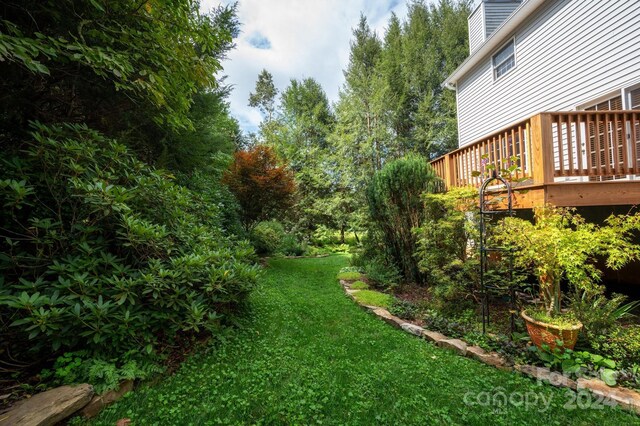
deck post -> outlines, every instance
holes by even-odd
[[[455,179],[454,174],[455,170],[455,166],[453,163],[452,156],[447,153],[444,157],[444,176],[443,176],[445,184],[446,189],[448,190],[456,186],[455,183]]]
[[[551,119],[550,115],[546,113],[542,113],[532,117],[530,130],[531,142],[530,144],[532,152],[532,168],[531,172],[534,185],[542,185],[554,182],[553,137]]]

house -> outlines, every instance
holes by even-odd
[[[519,185],[528,188],[527,195],[519,197],[517,208],[529,208],[546,203],[564,206],[632,205],[640,203],[640,42],[640,0],[481,0],[469,18],[469,56],[442,84],[456,92],[459,141],[459,149],[433,161],[432,165],[449,186],[480,185],[482,177],[478,175],[488,163],[501,170],[516,162],[522,170],[516,176],[528,179]]]

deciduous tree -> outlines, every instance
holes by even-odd
[[[37,120],[46,124],[63,122],[84,123],[133,147],[140,158],[152,163],[173,146],[159,143],[173,132],[194,128],[189,114],[195,94],[218,88],[217,73],[222,69],[221,60],[233,44],[233,37],[237,34],[238,24],[233,6],[214,9],[211,14],[204,15],[199,12],[199,2],[194,0],[134,2],[122,0],[95,0],[82,2],[25,0],[21,2],[3,2],[0,9],[3,18],[0,24],[0,88],[3,98],[0,104],[0,133],[10,140],[21,139],[26,133],[28,120]]]
[[[242,221],[247,230],[251,229],[257,222],[271,218],[279,212],[284,211],[292,205],[295,186],[293,173],[286,166],[278,165],[276,156],[271,148],[263,145],[258,145],[245,151],[239,151],[234,154],[234,161],[223,177],[223,182],[227,184],[236,197],[242,209]]]

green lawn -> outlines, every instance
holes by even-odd
[[[439,425],[443,424],[476,425],[533,425],[596,424],[627,425],[640,423],[639,418],[607,407],[597,410],[563,408],[570,400],[568,391],[538,384],[514,373],[503,372],[435,347],[431,344],[393,328],[359,307],[345,295],[335,278],[338,269],[348,263],[345,257],[334,256],[320,259],[272,260],[259,289],[251,298],[252,314],[241,330],[230,335],[226,342],[192,358],[174,375],[154,387],[139,389],[102,413],[94,424],[114,425],[118,418],[129,417],[135,425],[298,424],[367,425]],[[510,398],[512,403],[489,402],[494,392]],[[588,401],[586,396],[580,400],[580,407]]]

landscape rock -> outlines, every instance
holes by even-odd
[[[545,382],[558,387],[567,387],[575,390],[577,387],[577,382],[565,376],[558,372],[553,372],[547,368],[543,367],[528,365],[517,365],[513,368],[518,371],[539,381]]]
[[[468,346],[466,356],[470,358],[474,358],[474,355],[479,356],[484,356],[488,354],[485,350],[478,346]]]
[[[437,344],[440,341],[449,339],[448,338],[448,337],[438,332],[423,329],[421,333],[422,333],[423,338],[424,337],[428,340]]]
[[[376,315],[381,318],[388,323],[399,328],[406,322],[401,319],[397,317],[396,317],[390,313],[385,309],[381,308],[377,308],[372,311]]]
[[[468,347],[466,355],[483,363],[497,368],[503,370],[509,371],[512,370],[512,367],[508,366],[506,360],[498,354],[494,352],[487,352],[477,346]]]
[[[126,380],[120,384],[119,388],[115,390],[109,391],[101,395],[94,396],[89,403],[82,409],[81,413],[85,418],[90,418],[95,416],[107,406],[122,398],[124,395],[133,390],[134,380]]]
[[[87,405],[91,400],[94,394],[93,387],[87,383],[75,386],[63,386],[44,392],[35,395],[16,404],[13,409],[3,414],[0,423],[1,426],[9,425],[14,426],[48,426],[53,425],[67,418]]]
[[[401,324],[401,328],[406,331],[414,335],[418,336],[422,336],[422,331],[424,331],[425,330],[421,327],[411,323],[408,323],[404,322],[406,323]]]
[[[467,344],[463,341],[459,339],[445,339],[437,342],[438,346],[443,348],[452,350],[463,356],[465,356],[467,352]]]
[[[594,394],[605,398],[604,404],[613,403],[620,405],[621,407],[634,412],[640,415],[640,393],[630,389],[622,387],[610,387],[604,382],[598,379],[589,379],[579,378],[577,382],[577,390],[586,389]]]

